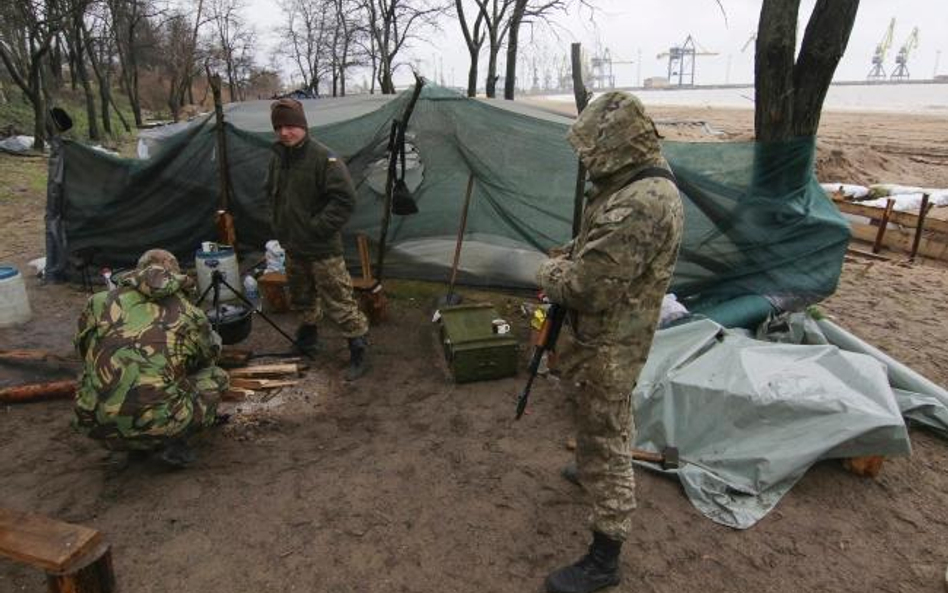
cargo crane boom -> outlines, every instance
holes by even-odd
[[[700,51],[696,50],[696,43],[690,33],[681,46],[673,46],[667,52],[663,52],[657,55],[657,59],[668,58],[668,79],[670,84],[676,74],[678,78],[677,86],[694,86],[695,56],[710,56],[719,55],[718,52]]]
[[[867,76],[867,81],[884,81],[886,78],[886,73],[884,67],[884,63],[885,57],[892,43],[894,30],[896,19],[893,17],[890,22],[883,38],[876,47],[872,60],[872,66]]]
[[[907,65],[909,56],[912,50],[918,47],[918,27],[914,27],[911,33],[905,42],[901,47],[895,59],[896,67],[890,76],[890,80],[908,80],[910,76]]]

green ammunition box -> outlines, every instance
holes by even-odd
[[[446,359],[457,383],[495,379],[515,375],[517,366],[517,341],[510,333],[502,334],[494,333],[493,320],[500,318],[497,312],[491,304],[470,304],[441,308],[441,339]]]

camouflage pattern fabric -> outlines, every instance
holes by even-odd
[[[589,105],[571,128],[568,139],[589,171],[592,188],[588,191],[580,232],[571,244],[563,248],[564,253],[541,264],[536,279],[552,301],[570,308],[570,334],[560,347],[558,369],[575,384],[577,439],[576,457],[579,476],[592,501],[591,528],[615,539],[624,540],[629,533],[635,501],[631,449],[635,432],[631,398],[636,379],[646,359],[658,321],[661,302],[671,279],[682,234],[683,210],[676,186],[665,178],[649,177],[630,183],[631,179],[646,167],[667,166],[661,156],[655,127],[638,100],[627,93],[608,92]]]
[[[186,437],[214,423],[220,394],[228,388],[229,381],[227,373],[213,364],[219,351],[219,341],[203,312],[186,300],[182,288],[186,278],[155,265],[137,271],[121,281],[118,288],[110,292],[101,292],[90,297],[79,319],[74,344],[84,366],[79,380],[75,404],[74,425],[78,430],[116,450],[150,450],[162,447],[169,439]]]
[[[292,308],[301,313],[301,320],[303,324],[317,325],[325,313],[340,329],[346,338],[354,338],[366,335],[369,328],[367,318],[359,309],[353,294],[352,282],[343,257],[339,256],[320,259],[310,259],[286,253],[286,270]]]

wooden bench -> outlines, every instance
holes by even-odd
[[[115,581],[112,567],[110,545],[99,531],[86,527],[58,521],[39,515],[31,514],[0,508],[0,555],[45,571],[47,575],[48,591],[52,593],[112,593],[115,589]]]

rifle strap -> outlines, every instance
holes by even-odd
[[[647,167],[639,172],[630,179],[628,183],[630,184],[647,178],[658,177],[667,179],[677,186],[678,186],[677,179],[675,176],[670,170],[663,167],[654,166],[652,167]]]

